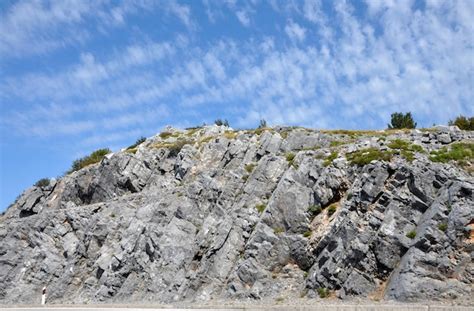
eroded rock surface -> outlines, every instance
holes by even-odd
[[[315,131],[299,128],[277,128],[258,131],[234,131],[225,127],[212,126],[186,131],[167,129],[171,135],[152,137],[138,147],[135,153],[126,150],[109,155],[100,162],[51,182],[46,188],[33,187],[25,191],[0,219],[0,303],[37,303],[43,286],[47,285],[50,302],[65,303],[207,301],[213,299],[256,299],[272,297],[317,297],[321,289],[328,290],[331,296],[346,299],[354,296],[405,301],[434,300],[472,301],[473,261],[474,178],[469,172],[452,163],[434,163],[429,158],[429,152],[460,141],[473,143],[474,133],[443,126],[430,131],[352,133]],[[343,155],[368,147],[390,150],[389,144],[397,138],[420,146],[411,161],[397,151],[390,161],[375,160],[365,165],[352,165]]]

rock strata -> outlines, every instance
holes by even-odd
[[[0,304],[37,303],[44,285],[48,288],[48,301],[56,303],[147,302],[163,303],[289,297],[305,297],[319,299],[327,293],[333,299],[350,299],[354,297],[406,301],[437,300],[472,303],[473,261],[474,186],[472,148],[474,133],[459,130],[455,127],[437,127],[429,130],[360,132],[354,131],[318,131],[301,128],[278,127],[251,131],[236,131],[224,126],[210,126],[187,130],[167,128],[165,132],[150,138],[133,150],[124,150],[109,155],[100,162],[50,182],[49,186],[28,188],[0,217]],[[471,153],[461,163],[432,161],[429,154],[461,143],[471,147]],[[362,150],[390,153],[390,157],[356,163],[348,156]],[[370,155],[362,152],[362,160]],[[395,147],[402,141],[405,147]]]

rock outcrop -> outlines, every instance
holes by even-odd
[[[211,126],[183,131],[169,128],[163,133],[147,140],[136,148],[107,155],[102,161],[51,182],[48,186],[30,188],[0,217],[0,304],[37,302],[43,286],[47,286],[49,302],[66,303],[129,302],[160,302],[256,299],[281,296],[318,298],[327,294],[342,299],[353,297],[407,301],[434,300],[472,301],[472,286],[474,275],[473,252],[474,188],[472,148],[474,133],[461,131],[454,127],[440,127],[428,130],[363,132],[345,131],[316,131],[300,128],[280,128],[234,131],[226,127]],[[443,163],[430,161],[430,153],[460,142],[471,149],[461,166],[451,162]],[[379,156],[364,162],[370,155],[376,151]],[[359,163],[349,156],[358,153]]]

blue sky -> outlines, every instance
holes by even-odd
[[[213,122],[217,118],[226,118],[234,128],[255,127],[263,117],[271,125],[297,125],[320,128],[377,129],[385,127],[393,111],[411,111],[420,127],[445,122],[459,114],[474,115],[474,1],[402,1],[388,0],[354,1],[145,1],[0,1],[0,170],[0,210],[6,208],[20,192],[42,177],[56,177],[64,173],[75,159],[101,147],[109,147],[114,150],[130,145],[140,136],[152,136],[166,125],[185,127]]]

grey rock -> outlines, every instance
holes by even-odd
[[[165,304],[188,303],[218,299],[276,299],[280,297],[315,297],[319,288],[335,291],[341,299],[364,298],[376,295],[384,299],[406,301],[436,300],[472,304],[472,284],[474,277],[472,233],[474,179],[470,173],[454,163],[434,163],[429,160],[429,152],[458,141],[472,141],[474,133],[450,127],[438,127],[429,131],[417,130],[406,133],[345,134],[313,131],[308,129],[281,127],[256,133],[249,131],[231,132],[229,127],[208,126],[192,131],[166,128],[172,135],[166,138],[156,135],[139,146],[135,154],[122,151],[109,155],[100,162],[51,182],[49,187],[27,189],[0,218],[0,304],[37,303],[43,286],[47,285],[50,303],[127,303],[152,301]],[[395,138],[422,145],[427,153],[417,153],[411,163],[397,153],[389,163],[375,160],[363,166],[351,165],[344,155],[369,146],[389,150],[388,142]],[[324,160],[334,150],[339,156],[325,167]],[[179,150],[165,146],[179,141],[187,141]],[[330,141],[344,141],[348,144],[330,147]],[[285,156],[290,152],[296,156],[290,163]]]

